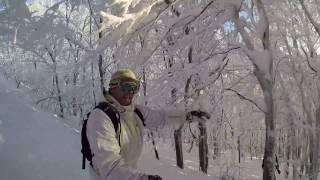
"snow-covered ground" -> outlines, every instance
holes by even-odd
[[[89,179],[87,172],[81,169],[80,136],[77,132],[65,124],[58,118],[48,113],[41,112],[34,108],[22,91],[16,88],[0,75],[0,180],[36,180],[40,179],[49,180],[82,180]],[[217,179],[215,174],[228,173],[229,164],[229,160],[221,158],[214,161],[210,160],[208,176],[198,172],[198,167],[197,152],[185,153],[185,169],[181,170],[175,166],[175,152],[170,143],[158,144],[160,156],[159,161],[154,158],[152,145],[148,143],[145,147],[139,164],[139,168],[151,174],[158,174],[162,176],[164,180],[210,180]],[[235,172],[240,179],[261,179],[261,160],[257,161],[250,161],[248,167],[252,166],[252,169],[238,167],[239,171]],[[231,169],[238,169],[233,167]]]
[[[57,118],[47,113],[40,112],[28,103],[27,99],[21,91],[14,88],[13,84],[8,83],[0,75],[0,180],[36,180],[40,179],[49,180],[83,180],[88,179],[86,172],[81,170],[80,141],[79,135],[74,131],[66,126]]]

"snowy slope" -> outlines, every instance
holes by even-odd
[[[160,160],[156,160],[152,147],[151,143],[146,144],[143,152],[141,156],[142,156],[138,164],[139,169],[143,169],[146,173],[153,174],[158,174],[165,180],[216,180],[219,178],[216,178],[211,175],[206,175],[198,171],[199,166],[197,160],[192,159],[195,157],[190,157],[190,154],[184,153],[184,164],[185,168],[182,170],[176,166],[175,152],[172,146],[166,144],[162,144],[158,143],[158,148],[159,152]]]
[[[46,113],[39,112],[30,105],[28,105],[27,101],[22,92],[15,90],[13,86],[7,82],[0,75],[0,180],[35,180],[39,179],[52,180],[81,180],[88,179],[86,172],[81,170],[81,165],[80,144],[79,135],[65,126],[56,118]]]

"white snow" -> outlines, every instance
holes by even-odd
[[[0,133],[0,168],[1,180],[39,180],[37,179],[54,180],[83,180],[88,179],[87,172],[81,170],[80,140],[79,135],[74,133],[71,129],[67,128],[53,117],[49,114],[38,112],[31,105],[27,103],[27,98],[19,91],[14,89],[14,85],[6,83],[2,76],[0,78]]]

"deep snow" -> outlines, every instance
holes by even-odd
[[[7,82],[0,75],[0,180],[36,180],[40,179],[51,180],[83,180],[88,179],[86,172],[81,170],[80,143],[79,135],[74,131],[66,126],[57,118],[47,113],[40,112],[29,104],[27,99],[20,90],[15,89],[13,85]]]

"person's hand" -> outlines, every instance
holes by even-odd
[[[148,180],[162,180],[162,178],[160,176],[156,175],[148,175]]]
[[[207,120],[210,119],[210,114],[206,112],[199,110],[195,110],[188,112],[186,116],[188,122],[199,121],[203,121],[207,119]]]

